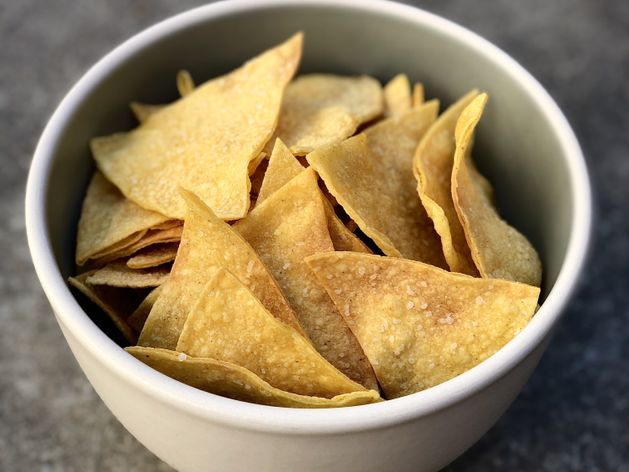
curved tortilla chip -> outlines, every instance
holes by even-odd
[[[261,204],[257,206],[244,218],[233,226],[253,247],[274,276],[295,312],[299,322],[317,350],[333,365],[352,379],[371,388],[378,388],[374,374],[360,346],[328,296],[319,286],[303,259],[310,255],[334,250],[329,234],[321,192],[318,187],[316,175],[312,169],[306,169],[274,193]]]
[[[130,269],[125,262],[113,262],[100,269],[93,272],[85,281],[92,286],[101,285],[105,285],[113,287],[130,288],[141,288],[156,287],[165,283],[169,275],[170,267],[152,267],[148,269]]]
[[[208,357],[233,363],[251,371],[274,387],[294,393],[329,398],[339,394],[362,390],[363,387],[352,381],[325,360],[306,338],[290,327],[275,318],[239,280],[227,270],[219,270],[204,288],[199,299],[188,316],[175,350],[197,357]]]
[[[178,243],[181,238],[183,230],[182,222],[178,220],[173,220],[177,224],[166,229],[151,229],[145,232],[136,240],[124,245],[116,246],[105,252],[99,253],[92,257],[95,264],[100,264],[110,262],[136,254],[139,251],[157,244]]]
[[[336,252],[311,256],[306,260],[335,303],[340,308],[371,362],[387,398],[394,398],[416,392],[441,383],[470,369],[493,354],[514,337],[528,322],[535,311],[540,289],[523,284],[494,279],[483,279],[452,273],[418,262],[394,258],[354,253]]]
[[[207,392],[238,400],[271,406],[297,408],[327,408],[357,406],[381,401],[378,393],[372,390],[351,392],[330,398],[311,397],[287,392],[273,387],[252,372],[244,368],[228,362],[224,362],[209,358],[200,358],[190,357],[177,352],[163,349],[140,347],[126,347],[127,352],[154,369],[178,381]]]
[[[537,253],[528,240],[520,233],[500,218],[492,202],[491,191],[487,189],[488,182],[479,173],[471,160],[471,153],[474,131],[480,119],[487,100],[487,94],[482,94],[477,97],[463,110],[457,122],[455,134],[456,140],[456,148],[452,173],[452,195],[455,208],[462,225],[471,250],[471,255],[482,277],[505,279],[540,286],[542,274],[541,262]]]
[[[475,276],[479,274],[471,256],[470,251],[453,203],[451,189],[451,177],[455,149],[454,134],[457,119],[462,111],[478,94],[478,90],[472,90],[449,108],[437,119],[424,136],[418,145],[413,161],[413,171],[417,180],[417,191],[427,213],[434,223],[434,228],[440,237],[444,255],[449,267],[453,271]]]
[[[258,56],[231,73],[200,85],[191,93],[157,113],[133,131],[92,139],[91,146],[98,167],[127,197],[144,207],[178,219],[184,219],[186,205],[178,191],[180,186],[193,191],[222,219],[231,220],[244,217],[250,205],[248,167],[250,161],[256,157],[274,132],[285,87],[294,74],[301,56],[302,34],[297,34],[286,42]]]
[[[163,244],[158,244],[150,246],[147,248],[129,258],[126,263],[130,269],[144,269],[159,266],[174,261],[177,253],[178,243],[167,243]]]
[[[419,260],[438,266],[445,265],[440,243],[432,224],[421,205],[415,189],[416,185],[412,172],[412,159],[417,144],[437,115],[438,104],[435,100],[418,109],[412,110],[401,117],[388,119],[369,128],[363,133],[336,145],[317,150],[307,156],[308,162],[320,175],[329,190],[362,231],[368,236],[388,255]]]
[[[279,121],[275,136],[279,137],[295,155],[304,155],[320,147],[338,142],[352,135],[360,124],[368,121],[380,115],[383,109],[382,88],[378,81],[368,76],[345,77],[328,74],[309,74],[297,77],[286,89]],[[273,139],[267,145],[267,154],[275,144]]]
[[[412,103],[410,84],[408,77],[404,74],[398,74],[385,85],[384,89],[385,111],[385,116],[389,117],[400,116],[407,112],[411,109]]]
[[[114,185],[109,182],[100,172],[96,171],[89,184],[83,204],[77,234],[76,261],[77,265],[84,265],[87,261],[100,253],[105,252],[123,242],[130,244],[136,236],[141,237],[140,233],[162,223],[166,222],[168,218],[158,213],[146,210],[125,198]]]
[[[152,308],[163,289],[163,285],[160,285],[152,290],[126,320],[127,324],[133,329],[135,333],[140,334],[148,316]]]
[[[196,196],[183,190],[182,194],[189,208],[178,253],[168,281],[150,313],[137,343],[144,346],[174,349],[188,314],[196,302],[203,287],[215,272],[222,267],[227,268],[249,287],[267,309],[277,318],[301,332],[301,328],[276,282],[253,249],[231,226],[220,219]]]

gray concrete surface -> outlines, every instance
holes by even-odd
[[[599,221],[586,277],[538,370],[510,410],[478,444],[449,467],[451,471],[513,470],[518,471],[629,471],[629,210],[629,1],[564,0],[424,1],[415,3],[463,24],[504,48],[524,65],[547,87],[571,120],[584,148],[598,195]],[[33,272],[26,246],[23,216],[24,184],[32,150],[49,115],[68,88],[89,66],[119,42],[152,23],[202,2],[154,0],[70,1],[0,0],[0,345],[0,471],[170,470],[127,433],[100,401],[80,371],[62,337]]]

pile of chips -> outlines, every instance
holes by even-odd
[[[301,33],[227,74],[197,86],[186,71],[176,77],[181,98],[169,105],[130,104],[141,125],[130,131],[93,139],[90,146],[98,168],[87,190],[78,229],[76,256],[79,273],[69,283],[98,305],[125,338],[127,353],[174,379],[208,392],[250,402],[283,407],[336,407],[366,404],[418,392],[459,375],[495,353],[527,324],[536,309],[542,272],[539,257],[527,239],[499,217],[492,200],[492,187],[474,166],[470,155],[474,134],[488,97],[474,89],[440,115],[438,100],[424,101],[423,87],[400,74],[383,87],[374,77],[309,74],[294,78],[303,50]]]

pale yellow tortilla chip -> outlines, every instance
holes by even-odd
[[[250,205],[248,168],[250,161],[258,155],[275,130],[285,87],[294,74],[300,59],[302,46],[302,34],[297,34],[286,42],[249,61],[237,70],[199,86],[191,93],[157,113],[133,131],[92,139],[91,147],[99,169],[130,199],[145,208],[157,211],[172,218],[184,219],[186,207],[178,189],[182,187],[194,192],[222,219],[232,220],[244,217]]]
[[[327,408],[357,406],[381,401],[378,393],[372,390],[354,392],[338,395],[332,398],[326,398],[306,396],[283,391],[273,387],[249,370],[231,363],[208,358],[198,358],[187,356],[182,353],[161,349],[135,346],[126,348],[127,352],[154,369],[172,378],[204,391],[241,401],[279,407],[300,408]]]
[[[99,253],[104,252],[122,242],[130,243],[144,231],[165,222],[168,218],[158,213],[146,210],[125,198],[98,170],[91,179],[83,204],[77,232],[76,263],[82,265]]]
[[[96,270],[86,279],[86,283],[95,286],[105,285],[110,287],[133,288],[147,288],[161,286],[167,279],[171,268],[163,266],[144,269],[130,269],[124,261],[119,261],[110,263],[100,269]]]
[[[133,291],[105,286],[92,286],[85,281],[95,272],[90,271],[68,279],[69,284],[77,289],[104,312],[112,322],[117,329],[130,344],[134,344],[137,340],[137,335],[133,330],[126,320],[138,304],[138,300]]]
[[[339,144],[318,150],[307,156],[309,163],[319,174],[330,191],[348,214],[369,237],[388,255],[419,260],[441,267],[445,266],[440,243],[431,222],[427,216],[416,193],[416,184],[412,171],[412,159],[417,144],[436,116],[439,103],[432,101],[418,109],[412,110],[398,118],[390,118],[369,128],[364,132]]]
[[[295,155],[304,155],[320,147],[338,142],[352,135],[360,124],[368,121],[380,115],[383,109],[382,87],[378,81],[368,76],[340,76],[328,74],[306,74],[298,77],[287,87],[275,136],[280,138]],[[270,153],[275,141],[271,140],[267,145],[267,153]]]
[[[474,278],[461,274],[451,273],[416,261],[346,252],[313,255],[306,260],[321,283],[341,310],[372,364],[387,399],[394,398],[420,391],[448,380],[470,369],[496,352],[522,330],[534,313],[540,289],[527,285],[503,280]]]
[[[126,320],[127,324],[139,335],[153,306],[163,289],[163,285],[160,285],[152,290],[130,315]]]
[[[385,85],[384,89],[385,111],[385,116],[390,117],[400,116],[406,113],[411,109],[412,105],[411,89],[409,80],[406,74],[398,74]]]
[[[329,235],[322,197],[318,187],[316,175],[312,169],[306,169],[275,192],[265,201],[258,205],[243,219],[233,226],[253,247],[274,276],[295,312],[300,324],[318,351],[333,365],[352,379],[371,388],[376,388],[375,376],[360,346],[324,290],[320,288],[312,274],[302,259],[308,255],[335,250]]]
[[[455,132],[456,148],[452,173],[452,195],[455,208],[464,230],[471,251],[471,255],[482,277],[505,279],[540,286],[542,273],[541,263],[538,254],[528,240],[520,233],[500,218],[492,202],[491,193],[487,191],[487,182],[477,170],[471,159],[471,154],[474,132],[483,112],[487,99],[487,94],[480,94],[463,111],[458,119]]]
[[[166,243],[162,244],[156,244],[148,247],[136,253],[127,260],[126,264],[131,269],[144,269],[159,266],[174,261],[177,253],[178,243]]]
[[[186,320],[175,350],[197,357],[208,357],[233,363],[251,371],[274,387],[297,394],[330,398],[339,394],[362,390],[362,387],[345,376],[321,356],[308,340],[292,328],[278,320],[264,307],[251,291],[227,270],[219,270],[206,285]]]
[[[415,83],[413,88],[412,103],[413,108],[417,108],[423,105],[425,101],[424,87],[422,83]]]
[[[185,97],[194,91],[195,87],[194,81],[189,71],[185,70],[179,70],[176,76],[176,81],[177,89],[181,97]]]
[[[436,231],[440,237],[444,255],[449,267],[453,271],[475,276],[479,273],[472,259],[467,241],[462,227],[453,204],[451,188],[451,176],[455,149],[454,134],[457,119],[462,111],[478,94],[478,90],[472,90],[449,108],[437,119],[424,136],[418,145],[413,161],[413,171],[417,180],[417,191],[427,213],[432,220]]]
[[[259,204],[293,178],[305,169],[297,160],[283,142],[278,138],[275,142],[262,184],[257,199],[257,204]]]
[[[137,120],[140,124],[146,122],[148,118],[152,116],[159,111],[165,108],[168,105],[162,104],[147,104],[133,101],[129,104],[130,108],[133,114]]]
[[[189,192],[182,192],[189,208],[179,249],[168,281],[150,313],[142,332],[138,343],[144,346],[174,349],[188,314],[197,300],[203,287],[215,272],[222,267],[227,268],[252,290],[266,308],[280,320],[300,331],[300,327],[293,312],[277,284],[254,250],[231,226],[220,219],[197,197]]]

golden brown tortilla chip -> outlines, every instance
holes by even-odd
[[[163,266],[144,269],[130,269],[124,261],[116,261],[108,264],[104,267],[95,271],[86,279],[86,283],[95,286],[106,285],[106,286],[126,288],[143,288],[156,287],[165,283],[168,277],[171,268]]]
[[[330,398],[312,397],[286,392],[273,387],[249,370],[231,363],[208,358],[197,358],[169,350],[136,346],[124,349],[129,353],[149,366],[168,376],[191,386],[207,392],[238,400],[265,405],[294,408],[327,408],[357,406],[381,401],[378,393],[372,390],[351,392]]]
[[[269,311],[280,320],[300,331],[300,327],[293,312],[277,284],[254,250],[231,226],[220,219],[197,197],[189,192],[182,192],[189,208],[179,249],[169,279],[149,315],[138,343],[144,346],[174,349],[188,314],[197,300],[204,286],[214,273],[223,266],[236,275],[260,300]]]
[[[453,204],[451,188],[451,176],[455,149],[454,134],[457,119],[462,111],[478,94],[478,90],[472,90],[449,108],[438,118],[426,133],[420,142],[417,148],[413,162],[413,171],[417,180],[417,191],[427,213],[434,223],[434,228],[440,237],[444,255],[449,267],[453,271],[475,276],[479,274],[472,259],[465,235]]]
[[[127,324],[139,335],[154,304],[163,289],[163,285],[160,285],[152,290],[130,315],[126,320]]]
[[[296,70],[301,54],[302,34],[297,34],[286,42],[249,61],[237,70],[199,86],[191,93],[157,113],[133,131],[92,139],[91,146],[98,167],[128,198],[144,207],[178,219],[184,219],[186,206],[178,190],[181,186],[194,192],[222,219],[231,220],[244,217],[250,205],[248,168],[250,161],[258,155],[273,133],[278,119],[284,89]]]
[[[287,87],[275,136],[280,138],[295,155],[304,155],[320,147],[338,142],[352,135],[360,124],[368,121],[380,115],[383,109],[382,88],[378,81],[368,76],[345,77],[328,74],[309,74],[298,77]],[[273,138],[267,145],[267,153],[270,153],[275,141]]]
[[[412,103],[413,108],[419,108],[424,104],[425,100],[424,87],[422,83],[415,83],[413,88]]]
[[[414,152],[419,140],[436,117],[438,102],[431,101],[419,109],[415,109],[398,118],[390,118],[371,127],[364,132],[341,143],[318,150],[307,156],[309,163],[319,174],[328,188],[351,218],[357,223],[361,230],[377,244],[385,254],[419,260],[441,267],[445,265],[439,240],[430,221],[422,207],[415,189],[416,185],[412,172],[412,161]]]
[[[406,74],[399,74],[389,81],[384,88],[385,112],[385,116],[390,117],[401,116],[410,110],[412,105],[412,101],[410,83]]]
[[[94,271],[90,271],[68,279],[69,284],[77,289],[104,312],[109,318],[118,330],[130,344],[134,344],[137,340],[137,335],[126,321],[127,317],[130,315],[137,305],[138,301],[133,291],[105,286],[92,286],[85,281],[92,275]]]
[[[127,260],[126,264],[131,269],[144,269],[159,266],[175,260],[178,247],[178,243],[167,243],[163,244],[156,244],[148,247],[136,253]]]
[[[176,76],[176,81],[177,89],[181,97],[185,97],[194,91],[195,87],[194,81],[189,71],[185,70],[179,70]]]
[[[302,259],[309,255],[334,250],[329,234],[322,197],[318,187],[316,175],[312,169],[306,169],[275,192],[265,201],[258,205],[243,219],[233,226],[252,245],[278,282],[296,314],[300,324],[318,351],[333,365],[352,379],[371,388],[376,388],[375,376],[357,341],[325,292],[320,288],[311,272]]]
[[[480,119],[487,100],[487,94],[480,94],[461,113],[456,126],[456,148],[452,173],[452,195],[455,208],[464,230],[471,251],[471,255],[482,277],[505,279],[540,286],[542,273],[541,263],[538,254],[528,240],[520,233],[500,218],[492,202],[491,191],[487,190],[488,182],[480,174],[471,160],[471,152],[475,128]]]
[[[494,279],[483,279],[452,273],[418,262],[394,258],[346,252],[313,255],[306,260],[321,283],[341,310],[372,364],[387,398],[394,398],[416,392],[441,383],[470,369],[496,352],[522,330],[534,313],[540,289],[523,284]]]
[[[236,364],[250,370],[274,387],[297,394],[330,398],[339,394],[362,390],[361,386],[349,379],[322,357],[307,339],[269,313],[252,292],[227,270],[219,270],[204,288],[199,299],[188,316],[175,350],[197,357],[208,357]]]
[[[82,265],[99,253],[104,252],[122,242],[131,243],[143,231],[165,222],[168,218],[158,213],[146,210],[125,198],[98,170],[93,176],[88,187],[84,201],[78,227],[76,254],[76,264]]]
[[[300,164],[283,142],[278,137],[275,142],[264,178],[258,195],[257,204],[260,203],[294,177],[303,171],[304,167]]]

